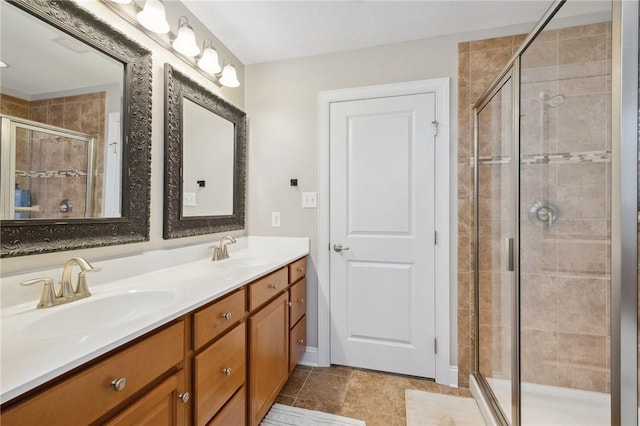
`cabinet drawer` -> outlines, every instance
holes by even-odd
[[[194,315],[194,349],[197,350],[207,343],[232,326],[245,315],[245,291],[244,288],[198,311]]]
[[[32,397],[21,403],[2,412],[1,421],[3,426],[10,425],[43,424],[52,425],[89,424],[128,399],[137,392],[180,362],[184,355],[184,323],[181,321],[140,341],[134,345],[74,375],[68,379]],[[122,378],[126,379],[126,384],[121,391],[116,391],[111,383]]]
[[[304,354],[306,350],[306,316],[304,316],[290,332],[290,338],[289,371],[292,372],[297,364]]]
[[[306,312],[306,279],[302,279],[302,280],[293,285],[290,289],[290,327],[293,327],[298,321]]]
[[[293,283],[306,275],[306,257],[298,260],[288,265],[289,273],[289,283]]]
[[[194,404],[195,412],[194,418],[197,425],[205,425],[237,390],[244,384],[246,375],[245,349],[246,335],[245,323],[241,323],[230,332],[194,358],[194,388],[195,400]]]
[[[211,422],[208,423],[207,426],[226,426],[235,425],[244,426],[246,423],[246,394],[245,387],[242,387],[220,411]]]
[[[249,287],[249,298],[250,310],[252,311],[271,299],[278,294],[288,286],[288,275],[287,266],[277,271],[250,284]]]

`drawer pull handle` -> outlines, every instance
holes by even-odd
[[[122,377],[114,380],[111,383],[112,388],[116,391],[121,391],[125,389],[127,383],[126,378]]]
[[[231,375],[232,369],[228,367],[229,368],[224,368],[222,371],[224,375],[229,376]]]
[[[304,304],[302,303],[304,303],[304,299],[303,298],[299,298],[301,299],[298,299],[298,303]]]
[[[292,302],[288,302],[288,306],[291,307],[292,307]]]
[[[297,272],[303,272],[304,270],[304,268],[302,267],[298,267],[296,268]]]
[[[189,401],[190,397],[190,396],[189,392],[185,392],[178,395],[178,399],[183,403],[187,403]]]
[[[303,343],[304,345],[304,339],[300,339],[296,341],[298,342],[297,343],[302,345]]]
[[[270,285],[271,288],[276,289],[278,288],[278,283],[274,283]]]
[[[229,321],[232,317],[232,316],[231,312],[227,312],[223,314],[222,313],[222,318],[225,320]]]

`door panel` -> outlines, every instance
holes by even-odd
[[[507,419],[512,422],[511,410],[512,396],[512,360],[513,338],[512,309],[514,305],[515,265],[510,265],[509,259],[510,247],[514,250],[515,234],[513,168],[513,124],[512,101],[512,80],[508,79],[497,93],[478,113],[478,180],[477,184],[478,210],[478,263],[477,270],[479,309],[479,345],[479,371],[497,398],[500,408]]]
[[[331,163],[330,202],[331,242],[345,247],[342,251],[331,250],[331,363],[340,364],[427,377],[435,376],[434,263],[434,198],[435,192],[434,169],[435,137],[432,123],[435,119],[435,93],[333,103],[330,108],[330,159]]]

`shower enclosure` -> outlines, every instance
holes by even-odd
[[[2,182],[0,206],[0,219],[77,218],[92,217],[93,207],[94,146],[96,141],[94,136],[33,121],[8,116],[0,115],[0,141],[2,164]]]
[[[561,2],[555,2],[497,78],[475,105],[474,189],[476,364],[471,388],[497,423],[519,425],[583,425],[638,424],[637,376],[637,183],[638,15],[637,2]],[[635,97],[635,106],[629,101],[632,116],[622,102],[626,89]],[[631,68],[620,65],[629,56]],[[625,139],[625,129],[636,129]]]

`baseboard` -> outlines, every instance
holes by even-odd
[[[306,366],[315,367],[319,366],[318,359],[318,347],[306,347],[305,353],[301,359],[298,364]]]
[[[449,375],[449,386],[453,388],[458,388],[458,367],[456,366],[450,366],[449,369],[450,370]]]

